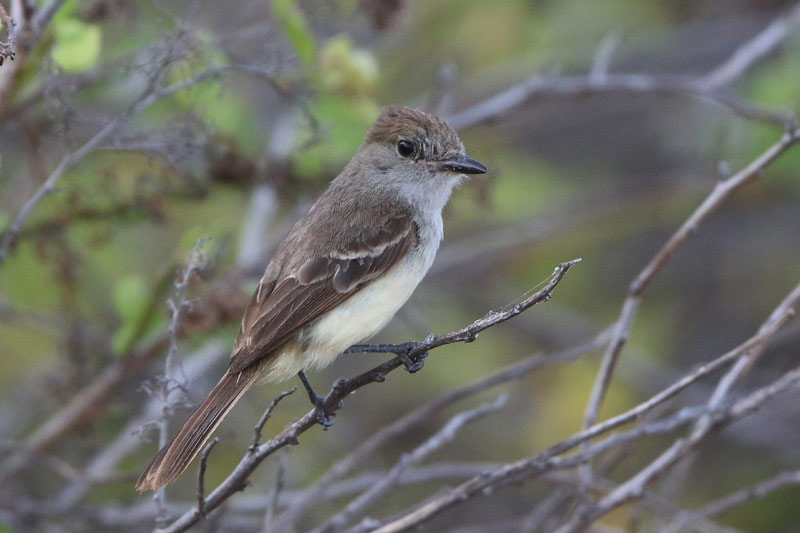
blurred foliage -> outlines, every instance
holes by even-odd
[[[269,73],[269,79],[230,69],[155,103],[59,180],[57,192],[44,199],[24,225],[18,246],[0,268],[0,435],[21,440],[111,362],[164,331],[173,276],[199,238],[211,238],[215,261],[207,277],[191,286],[200,307],[213,307],[205,290],[242,266],[236,262],[256,185],[276,190],[277,202],[261,267],[274,243],[350,158],[383,104],[402,103],[453,113],[531,75],[589,73],[598,45],[611,34],[620,36],[611,72],[703,74],[713,68],[784,9],[787,2],[668,2],[549,0],[402,2],[396,14],[378,2],[277,0],[239,3],[236,8],[213,2],[69,1],[59,10],[0,113],[0,228],[6,227],[67,151],[74,150],[130,105],[154,79],[173,85],[214,67],[253,65]],[[490,175],[465,183],[447,209],[441,261],[460,247],[472,253],[430,276],[398,318],[375,340],[399,342],[460,327],[491,309],[498,309],[536,287],[561,260],[583,258],[548,304],[483,335],[475,343],[438,350],[416,376],[396,376],[353,397],[328,433],[310,432],[289,459],[293,483],[302,487],[367,435],[418,404],[537,351],[562,349],[586,340],[616,319],[628,283],[713,186],[723,159],[735,172],[781,136],[780,129],[739,118],[708,103],[680,96],[608,94],[573,98],[539,97],[493,122],[461,131],[468,153],[490,166]],[[633,405],[702,360],[710,359],[748,337],[798,278],[800,211],[800,148],[782,156],[763,176],[716,213],[651,286],[602,413],[605,417]],[[575,362],[546,368],[508,387],[513,412],[490,432],[470,427],[457,442],[460,459],[508,462],[578,431],[597,367],[597,353]],[[728,431],[693,465],[686,491],[674,499],[689,508],[800,462],[796,411],[781,412],[773,423],[745,422]],[[800,35],[795,34],[730,88],[748,99],[800,112]],[[117,390],[106,413],[52,453],[80,467],[147,401],[141,382],[164,369],[161,356],[141,375],[132,375]],[[209,469],[209,485],[222,479],[247,446],[252,425],[277,388],[254,391],[220,428],[223,441]],[[721,522],[749,530],[790,531],[800,528],[796,490],[786,490],[724,516]],[[124,474],[91,493],[91,501],[136,502],[128,475],[140,470],[155,448],[145,444],[120,467]],[[226,316],[219,325],[191,330],[181,342],[182,357],[211,337],[231,343],[239,319]],[[770,365],[753,377],[754,384],[785,367],[797,351],[797,328],[768,357]],[[365,369],[375,361],[358,355],[312,377],[323,389],[336,378]],[[395,442],[377,462],[386,464],[442,424],[443,414],[406,441]],[[305,411],[304,399],[290,398],[269,424],[271,432]],[[245,300],[260,272],[247,272],[234,283]],[[31,494],[49,494],[40,471],[24,481]],[[254,477],[259,490],[270,488],[274,466],[264,467]],[[206,392],[217,371],[191,386],[193,400]],[[638,466],[660,448],[655,439],[631,460]],[[181,478],[174,493],[193,496],[193,475]],[[622,527],[633,514],[627,507],[605,520]],[[38,383],[48,383],[51,395],[30,397]],[[442,82],[444,67],[454,67],[454,81]],[[275,156],[276,146],[289,143],[286,159]],[[28,399],[23,417],[15,407],[18,398]],[[515,501],[515,509],[524,513],[530,501]],[[464,516],[483,517],[475,508]]]

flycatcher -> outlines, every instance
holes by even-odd
[[[300,219],[278,247],[246,309],[226,373],[169,444],[162,448],[137,481],[137,490],[154,490],[171,482],[185,470],[218,425],[247,389],[258,383],[284,381],[298,373],[306,386],[303,370],[327,366],[348,347],[371,336],[383,328],[410,296],[431,266],[443,234],[442,211],[452,191],[464,174],[485,174],[486,167],[465,155],[464,146],[455,131],[434,115],[404,106],[387,106],[367,134],[357,153],[305,216]]]

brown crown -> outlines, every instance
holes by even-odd
[[[407,107],[394,105],[385,107],[367,134],[365,143],[385,143],[394,144],[401,139],[413,140],[424,146],[427,157],[443,156],[464,152],[464,147],[456,132],[442,120],[430,113]]]

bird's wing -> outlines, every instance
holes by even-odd
[[[417,228],[411,217],[406,214],[399,215],[386,219],[379,227],[365,227],[352,231],[352,235],[340,249],[311,258],[276,281],[263,278],[244,314],[242,326],[234,346],[228,371],[235,374],[264,357],[272,356],[275,349],[287,341],[301,329],[340,304],[373,280],[395,267],[405,258],[417,240]]]

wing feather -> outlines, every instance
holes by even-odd
[[[285,273],[279,282],[262,280],[245,313],[241,329],[234,346],[229,372],[239,372],[265,357],[271,356],[276,349],[296,335],[301,329],[331,310],[357,292],[367,284],[393,268],[403,260],[417,241],[417,228],[409,215],[391,217],[379,229],[369,228],[357,233],[340,249],[308,259],[297,268]]]

